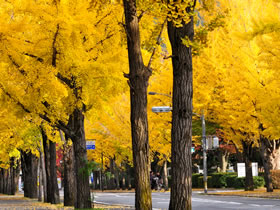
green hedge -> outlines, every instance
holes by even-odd
[[[264,177],[260,176],[254,176],[253,178],[254,184],[254,188],[263,187],[264,187],[265,183]]]
[[[245,177],[237,177],[237,174],[233,172],[229,173],[214,173],[207,177],[207,180],[208,188],[224,188],[224,187],[240,189],[240,188],[244,188],[245,184]],[[201,174],[193,174],[192,177],[192,184],[193,188],[204,188],[203,175]],[[261,176],[256,176],[258,177],[253,177],[254,183],[254,188],[263,187],[265,183],[264,178]]]
[[[212,186],[215,188],[221,188],[228,187],[228,184],[226,179],[228,178],[226,177],[232,176],[236,176],[238,175],[234,172],[229,172],[231,173],[213,173],[211,174],[212,178]]]
[[[229,175],[227,176],[226,177],[226,181],[228,189],[229,188],[234,188],[236,185],[236,181],[237,175]]]
[[[198,188],[204,188],[204,182],[203,178],[205,178],[203,176],[199,176],[198,179]],[[212,184],[212,177],[211,176],[207,176],[207,186],[208,188],[212,188],[213,187]]]
[[[198,178],[202,176],[201,174],[195,173],[197,174],[192,174],[192,187],[195,188],[199,188]]]

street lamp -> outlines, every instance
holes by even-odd
[[[204,189],[204,193],[207,193],[207,155],[206,150],[207,152],[206,143],[206,132],[205,119],[203,109],[201,117],[200,115],[196,113],[192,113],[195,115],[200,117],[201,118],[202,126],[202,134],[203,152],[203,173]],[[167,112],[172,111],[172,108],[170,107],[152,107],[152,111],[155,112]],[[148,92],[149,95],[159,95],[168,96],[166,97],[172,98],[170,95],[162,93],[152,92]]]

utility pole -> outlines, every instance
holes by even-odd
[[[202,112],[201,120],[202,122],[202,133],[203,149],[203,173],[204,189],[204,193],[207,193],[207,158],[206,149],[207,151],[206,144],[206,132],[205,119],[203,111]]]

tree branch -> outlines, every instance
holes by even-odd
[[[6,95],[12,100],[16,103],[16,105],[20,106],[26,113],[31,113],[31,111],[24,106],[19,100],[14,97],[8,92],[5,90],[2,84],[0,84],[0,87],[5,95]]]
[[[52,56],[52,66],[55,67],[56,67],[56,61],[57,55],[58,53],[55,45],[56,43],[59,30],[59,24],[57,24],[57,27],[56,32],[55,32],[53,41],[52,46],[53,53]]]
[[[42,63],[44,60],[41,58],[35,55],[27,53],[24,53],[24,55],[34,58],[38,61]]]
[[[17,67],[19,71],[23,76],[27,76],[27,74],[25,70],[24,69],[20,69],[20,65],[13,59],[11,55],[8,55],[9,58],[13,65]]]
[[[70,88],[73,89],[74,88],[72,80],[67,78],[63,76],[61,76],[63,75],[58,72],[56,76],[56,77],[64,83]]]
[[[98,21],[97,22],[95,25],[96,28],[106,17],[107,17],[113,12],[111,11],[105,15]]]
[[[147,11],[144,11],[142,10],[140,15],[138,17],[138,22],[140,22],[140,21],[143,16]]]
[[[162,25],[161,24],[161,29],[159,35],[158,34],[156,45],[160,45],[160,41],[164,27],[167,21],[167,18],[165,18],[165,19]],[[149,61],[147,68],[150,69],[152,62],[156,49],[156,47],[154,47]]]

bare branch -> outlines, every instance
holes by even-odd
[[[138,22],[140,22],[140,21],[143,16],[147,11],[144,11],[142,10],[140,15],[138,17]]]
[[[160,45],[160,41],[165,24],[166,26],[167,19],[166,17],[161,27],[161,29],[159,35],[158,34],[156,45]],[[147,67],[149,70],[151,67],[152,62],[154,54],[155,54],[156,48],[157,47],[154,47]]]
[[[59,24],[57,24],[57,29],[54,35],[54,37],[52,45],[53,54],[52,55],[52,66],[55,67],[56,67],[56,63],[57,55],[58,53],[55,45],[56,43],[59,30]]]
[[[68,87],[72,89],[73,88],[74,88],[72,81],[72,80],[69,79],[63,76],[61,76],[63,75],[58,72],[56,76],[56,77],[68,86]]]
[[[98,21],[97,22],[95,25],[96,28],[106,17],[107,17],[113,12],[111,11],[105,15]]]
[[[109,39],[115,35],[114,33],[110,33],[112,34],[108,34],[104,39],[100,40],[96,43],[96,45],[100,45],[101,44],[102,45],[104,41],[108,40]],[[89,52],[93,50],[94,48],[95,50],[95,47],[92,47],[86,51]]]
[[[175,57],[176,56],[170,55],[168,56],[164,56],[163,59],[167,59]]]
[[[124,77],[129,79],[130,77],[130,75],[124,72],[123,71],[123,75]]]
[[[42,63],[44,60],[41,58],[35,55],[27,53],[24,53],[24,55],[34,58],[38,61]]]
[[[27,76],[27,74],[25,70],[20,68],[20,65],[13,59],[11,55],[8,55],[9,58],[13,65],[17,68],[18,68],[19,72],[24,76]]]

